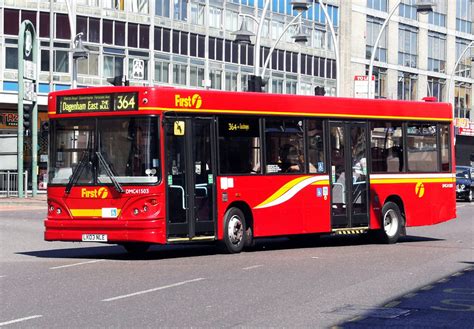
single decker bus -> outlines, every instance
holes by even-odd
[[[50,142],[48,184],[48,211],[45,223],[45,241],[88,241],[122,245],[128,252],[144,252],[153,244],[169,244],[195,242],[217,242],[231,253],[237,253],[260,237],[297,236],[315,237],[321,234],[370,234],[385,243],[395,243],[408,227],[437,224],[456,218],[452,109],[449,104],[423,101],[416,102],[181,89],[169,87],[143,87],[119,86],[77,89],[50,93],[48,104]]]

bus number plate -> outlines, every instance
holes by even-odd
[[[82,241],[87,242],[106,242],[108,241],[107,236],[107,234],[83,234],[82,237]]]

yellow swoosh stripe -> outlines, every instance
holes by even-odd
[[[275,200],[291,189],[293,187],[300,182],[305,180],[306,179],[312,176],[304,176],[292,180],[287,183],[278,190],[272,195],[256,207],[258,208],[263,206]]]
[[[70,211],[73,217],[102,217],[102,209],[70,209]],[[119,216],[121,211],[121,209],[117,209],[117,216]]]
[[[410,178],[402,179],[398,178],[400,179],[370,179],[370,183],[373,184],[390,184],[411,183],[420,183],[418,182],[427,183],[452,183],[456,181],[455,178]]]
[[[311,184],[312,185],[329,185],[329,180],[320,180],[322,181],[317,181]]]

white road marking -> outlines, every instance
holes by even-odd
[[[6,275],[0,275],[0,278],[2,278],[6,277]]]
[[[71,267],[83,265],[88,264],[100,262],[105,261],[104,259],[99,259],[101,260],[96,260],[83,262],[71,264],[59,266],[53,267],[49,269],[52,270],[58,269]]]
[[[166,289],[176,287],[190,283],[201,281],[206,279],[204,278],[196,278],[198,279],[194,279],[180,282],[164,286],[151,289],[137,292],[119,296],[114,297],[102,300],[103,302],[107,302],[135,296],[144,294],[157,291]]]
[[[319,259],[319,257],[315,256],[313,256],[312,259]]]
[[[262,265],[253,265],[255,266],[251,266],[243,268],[243,270],[248,270],[258,268],[264,266]]]
[[[33,315],[35,316],[31,316],[22,318],[9,321],[0,323],[0,326],[4,326],[16,323],[33,319],[42,317],[44,315]]]

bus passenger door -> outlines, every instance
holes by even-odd
[[[369,221],[369,214],[368,207],[369,193],[367,163],[367,124],[355,122],[330,122],[330,155],[331,207],[331,224],[333,229],[368,227]]]
[[[165,121],[165,130],[166,138],[165,143],[167,198],[167,233],[168,241],[184,241],[194,239],[213,239],[215,235],[214,183],[215,179],[213,141],[214,137],[212,119],[208,118],[185,118],[167,117]]]

